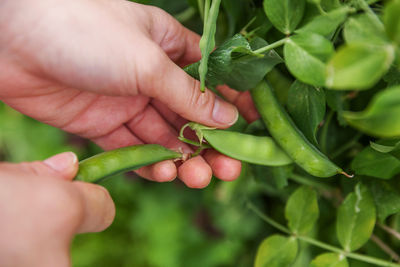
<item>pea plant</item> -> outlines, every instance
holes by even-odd
[[[211,147],[229,156],[242,160],[244,164],[241,180],[224,193],[243,199],[243,204],[269,226],[255,256],[254,267],[315,266],[400,266],[400,82],[400,0],[385,1],[373,0],[268,0],[261,1],[241,0],[232,1],[209,0],[190,0],[191,9],[199,13],[204,25],[200,46],[203,59],[184,68],[188,74],[201,81],[201,90],[208,88],[217,92],[218,85],[226,85],[238,91],[249,91],[262,119],[249,123],[242,118],[229,130],[217,130],[193,123],[186,125],[197,133],[198,141],[189,140],[181,133],[180,139],[203,149]]]

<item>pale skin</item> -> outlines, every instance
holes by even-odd
[[[250,121],[258,117],[254,108],[248,108],[251,99],[248,93],[240,94],[226,87],[219,89],[232,104],[217,98],[211,91],[200,92],[198,82],[185,74],[181,67],[200,59],[199,36],[185,28],[170,16],[158,8],[140,5],[122,0],[79,0],[73,1],[51,0],[1,0],[0,8],[0,99],[13,108],[35,119],[91,140],[106,150],[144,143],[157,143],[169,148],[191,152],[192,148],[180,142],[177,138],[180,127],[188,121],[195,121],[212,127],[227,128],[236,121],[238,115],[237,108]],[[68,251],[69,243],[74,234],[81,232],[91,232],[103,230],[111,224],[114,214],[114,208],[111,198],[102,187],[71,181],[77,170],[77,161],[73,154],[66,153],[45,162],[0,165],[0,202],[9,204],[0,208],[9,218],[0,220],[0,236],[4,236],[3,231],[16,232],[20,238],[0,238],[0,266],[3,260],[16,264],[11,266],[25,266],[23,262],[30,262],[29,266],[53,266],[56,261],[58,266],[69,266]],[[150,180],[159,182],[172,181],[177,177],[190,188],[202,188],[208,185],[213,175],[222,180],[229,181],[236,179],[240,173],[241,163],[211,150],[200,156],[192,158],[178,165],[172,161],[166,161],[138,170],[139,175]],[[38,229],[12,223],[20,220],[22,224],[31,221],[43,227]],[[45,191],[57,191],[48,195],[44,199],[38,197]],[[53,203],[48,210],[40,207],[49,202]],[[57,246],[53,244],[56,234],[60,235]],[[33,242],[23,243],[24,236]],[[16,215],[14,209],[21,209]],[[49,249],[37,250],[43,246]]]

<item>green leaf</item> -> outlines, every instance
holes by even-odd
[[[368,182],[368,186],[373,196],[376,205],[378,218],[382,223],[389,216],[400,212],[400,193],[395,187],[388,183],[383,181],[372,180]]]
[[[360,183],[355,186],[355,192],[349,194],[341,205],[338,210],[336,227],[338,239],[343,248],[347,251],[353,251],[358,249],[364,245],[369,239],[372,234],[375,225],[376,217],[376,210],[373,198],[370,192],[366,186]]]
[[[218,17],[221,0],[209,0],[212,1],[211,7],[209,11],[207,6],[205,13],[208,15],[205,18],[203,34],[200,41],[199,46],[201,51],[202,57],[200,61],[199,70],[200,79],[201,85],[201,91],[205,91],[205,82],[208,69],[208,64],[209,56],[215,47],[215,38],[217,19]]]
[[[360,90],[369,89],[378,82],[387,71],[394,60],[394,50],[391,45],[376,47],[367,44],[357,43],[352,43],[341,48],[332,58],[328,64],[327,69],[326,87],[339,90],[349,90],[347,89]]]
[[[393,156],[399,160],[400,160],[400,141],[394,140],[393,139],[394,144],[380,144],[372,142],[370,142],[371,147],[375,150],[382,153],[388,153]],[[390,141],[392,141],[391,139]]]
[[[305,25],[296,31],[298,33],[307,32],[311,32],[326,36],[330,34],[336,30],[340,24],[344,22],[350,9],[346,6],[341,8],[336,9],[324,14],[317,16]]]
[[[357,175],[364,175],[382,179],[390,179],[396,174],[400,173],[400,161],[389,154],[379,152],[375,150],[370,147],[366,147],[365,149],[356,155],[352,162],[351,167]]]
[[[326,66],[325,62],[334,54],[334,49],[332,43],[320,35],[312,33],[304,33],[292,36],[285,44],[284,49],[284,54],[287,66],[290,72],[299,80],[305,83],[317,86],[321,86],[325,84],[326,76]]]
[[[254,266],[257,267],[289,267],[296,257],[298,249],[298,243],[296,239],[292,237],[288,238],[280,235],[273,235],[262,242],[259,247],[257,253]]]
[[[366,13],[355,16],[348,19],[345,25],[343,34],[347,44],[356,43],[365,43],[377,45],[384,45],[388,43],[388,40],[385,33],[383,28],[375,23],[370,14],[364,14]]]
[[[301,21],[303,17],[305,8],[306,0],[264,0],[264,10],[268,17],[271,22],[278,30],[287,35],[291,34],[296,28]]]
[[[399,18],[400,10],[400,0],[394,0],[392,1],[387,1],[389,2],[385,5],[384,12],[384,23],[386,30],[388,36],[394,41],[398,44],[400,45],[400,16]]]
[[[373,136],[391,138],[400,136],[400,86],[389,88],[377,94],[376,94],[365,110],[360,112],[344,112],[343,115],[347,122],[352,126],[363,132]]]
[[[290,88],[288,96],[288,101],[287,105],[288,111],[295,123],[302,132],[308,139],[311,142],[315,145],[319,145],[316,138],[317,128],[324,118],[326,109],[325,93],[324,93],[323,89],[318,89],[312,86],[302,83],[296,80]]]
[[[318,256],[310,263],[310,267],[348,267],[349,265],[347,260],[345,256],[339,254],[333,253],[325,253]]]
[[[306,234],[312,230],[319,216],[319,211],[316,192],[311,188],[306,186],[302,186],[295,191],[290,197],[287,202],[285,210],[285,216],[288,221],[288,225],[292,232],[296,234],[302,235]]]
[[[266,45],[266,42],[260,38],[255,38],[250,44],[242,35],[237,34],[223,44],[213,52],[210,56],[208,67],[208,72],[206,78],[206,83],[208,87],[214,87],[222,84],[226,84],[232,88],[241,91],[248,90],[256,86],[272,68],[283,60],[272,50],[263,56],[258,54],[253,53],[253,49],[257,49]],[[199,79],[198,68],[198,62],[184,68],[186,72],[194,78]]]

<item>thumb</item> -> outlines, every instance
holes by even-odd
[[[151,74],[138,75],[140,90],[142,93],[159,100],[168,106],[170,109],[188,120],[195,121],[210,126],[221,128],[226,128],[234,124],[238,118],[238,112],[235,106],[221,99],[208,89],[204,93],[200,91],[200,83],[191,77],[171,61],[167,55],[160,49],[154,53],[155,48],[152,52],[151,58],[155,58],[158,60],[152,60],[157,64],[152,64]]]
[[[53,156],[43,161],[43,164],[51,170],[54,174],[54,171],[57,175],[66,180],[73,180],[76,175],[78,171],[78,160],[76,155],[72,152],[65,152]]]

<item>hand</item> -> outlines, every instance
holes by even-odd
[[[186,152],[192,152],[190,147],[177,140],[177,132],[187,120],[195,121],[212,127],[225,128],[234,123],[238,112],[234,106],[218,98],[210,91],[200,92],[199,83],[187,75],[180,67],[200,59],[199,36],[183,27],[173,18],[158,8],[141,5],[122,0],[79,0],[73,1],[43,0],[32,2],[28,0],[3,0],[0,5],[0,99],[21,112],[43,122],[92,140],[106,150],[143,143],[157,143],[173,149],[181,148]],[[213,174],[223,180],[232,180],[239,176],[241,163],[213,151],[207,151],[204,155],[190,159],[177,168],[172,161],[162,162],[138,171],[141,176],[156,181],[171,181],[177,176],[190,187],[199,188],[207,186]],[[246,104],[247,113],[257,114],[254,109],[248,109]],[[251,99],[246,93],[241,99]],[[228,89],[231,100],[233,92]]]
[[[80,182],[71,182],[78,169],[78,162],[76,157],[73,153],[67,152],[53,157],[43,162],[37,162],[16,164],[0,163],[0,266],[39,266],[43,267],[58,266],[70,266],[69,251],[70,243],[75,233],[94,232],[102,231],[110,225],[115,215],[115,207],[109,194],[102,186]]]

